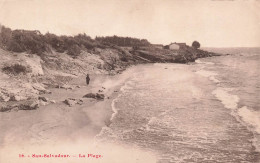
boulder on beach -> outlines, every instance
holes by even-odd
[[[38,108],[39,108],[39,101],[36,99],[32,99],[28,100],[18,101],[14,103],[13,101],[7,102],[0,104],[0,112],[2,112],[9,111],[14,109],[21,110],[34,110]]]
[[[39,96],[38,99],[44,101],[44,102],[48,102],[49,100],[49,99],[43,96]]]
[[[89,93],[85,95],[84,94],[83,98],[96,98],[96,94],[92,93]]]
[[[82,105],[83,104],[83,100],[79,99],[69,98],[65,100],[64,103],[70,106],[70,107],[76,105],[77,104]]]
[[[51,94],[51,91],[48,90],[44,88],[44,85],[39,83],[34,83],[33,82],[32,87],[40,93],[38,94]]]
[[[96,97],[96,99],[100,100],[104,100],[104,96],[105,98],[104,94],[98,94],[97,92]]]
[[[76,104],[76,101],[72,99],[67,99],[63,102],[66,104],[70,106],[72,106]]]
[[[74,89],[74,86],[69,85],[65,84],[63,85],[57,85],[56,88],[60,88],[64,89],[68,90],[66,89],[72,89],[70,90]]]
[[[38,108],[39,108],[39,101],[35,99],[31,99],[31,100],[24,101],[18,105],[18,109],[21,110],[34,110]]]
[[[50,104],[50,100],[47,98],[43,96],[40,96],[38,97],[39,103],[42,107],[43,106]]]
[[[15,104],[10,105],[6,103],[2,103],[4,104],[0,104],[1,105],[0,108],[0,112],[5,112],[13,109],[17,107],[17,105]]]
[[[104,100],[105,96],[106,95],[102,94],[96,93],[97,94],[91,93],[89,93],[85,95],[84,94],[83,98],[93,98],[99,100]]]

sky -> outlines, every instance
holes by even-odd
[[[39,30],[43,33],[49,32],[59,35],[75,35],[79,33],[85,33],[93,38],[96,36],[125,36],[148,39],[151,43],[158,44],[168,44],[172,42],[185,42],[190,46],[194,40],[200,41],[202,47],[260,47],[260,0],[0,0],[0,24],[4,25],[13,29]]]

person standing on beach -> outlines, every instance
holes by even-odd
[[[89,74],[87,74],[86,79],[86,84],[89,85],[90,79]]]

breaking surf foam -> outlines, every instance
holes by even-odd
[[[211,62],[207,62],[203,61],[203,62],[200,60],[198,59],[194,61],[197,62],[195,63],[201,64],[214,65],[216,63]]]
[[[215,89],[212,93],[214,96],[215,94],[215,97],[221,101],[221,103],[226,107],[224,108],[232,109],[236,109],[239,101],[239,97],[237,95],[233,95],[229,93],[228,93],[227,89],[222,88],[219,88]]]
[[[260,114],[259,112],[255,112],[248,109],[247,106],[245,106],[243,107],[238,110],[238,114],[242,119],[242,120],[251,125],[255,128],[255,130],[259,135],[260,133]]]

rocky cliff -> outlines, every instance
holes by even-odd
[[[146,42],[145,46],[124,47],[113,44],[95,41],[84,35],[80,35],[75,37],[61,37],[50,35],[42,35],[38,33],[25,31],[11,31],[11,35],[17,36],[18,41],[12,38],[6,41],[8,32],[1,35],[0,62],[0,111],[5,111],[13,109],[35,109],[42,104],[46,104],[47,100],[42,100],[41,94],[51,93],[48,89],[49,87],[70,88],[67,84],[71,79],[88,74],[106,74],[113,75],[119,73],[129,66],[132,65],[150,63],[186,63],[195,61],[198,58],[216,56],[217,54],[197,49],[187,46],[179,50],[160,49]],[[135,39],[135,45],[139,40]],[[14,52],[18,49],[22,51]],[[128,38],[130,42],[132,38]],[[141,40],[142,44],[145,41]]]

